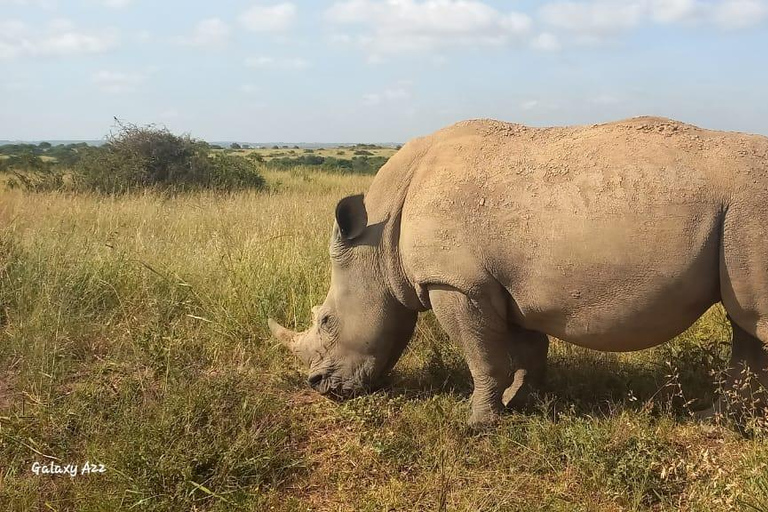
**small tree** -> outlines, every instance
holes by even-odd
[[[235,142],[230,145],[230,148],[234,150],[238,150],[242,149],[241,145]]]
[[[118,124],[117,132],[109,135],[107,143],[99,148],[89,148],[74,169],[73,177],[77,188],[107,193],[121,193],[150,187],[178,191],[207,188],[222,190],[232,190],[244,188],[262,188],[265,183],[255,166],[244,158],[210,154],[209,144],[184,136],[176,136],[166,129],[153,126],[140,127],[128,124]]]

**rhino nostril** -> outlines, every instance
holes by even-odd
[[[324,377],[323,374],[319,373],[315,373],[315,374],[310,375],[308,379],[308,382],[311,387],[315,389],[319,386],[322,381]]]

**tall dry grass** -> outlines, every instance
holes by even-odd
[[[730,510],[748,507],[767,509],[768,443],[760,433],[748,438],[731,428],[702,425],[688,418],[689,401],[708,402],[713,394],[709,370],[723,365],[729,333],[721,309],[715,307],[697,325],[671,344],[636,354],[600,354],[554,343],[548,387],[536,411],[509,415],[494,429],[474,433],[465,426],[471,382],[460,352],[448,342],[431,315],[423,315],[413,341],[383,392],[338,404],[307,391],[304,378],[285,351],[269,338],[265,323],[267,315],[302,328],[308,322],[309,308],[323,300],[329,281],[328,242],[335,203],[342,196],[366,190],[371,177],[330,175],[298,171],[268,173],[270,192],[221,195],[203,193],[173,197],[149,194],[118,197],[0,192],[0,507],[4,510],[412,510]],[[75,477],[33,475],[32,462],[85,463],[104,463],[105,474]]]

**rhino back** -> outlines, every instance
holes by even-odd
[[[509,314],[515,323],[590,347],[609,350],[634,350],[659,343],[682,331],[719,297],[718,259],[723,213],[734,197],[756,202],[765,199],[768,138],[711,131],[660,118],[639,118],[615,123],[585,127],[538,129],[494,121],[468,121],[449,127],[418,143],[420,157],[412,162],[399,242],[404,269],[417,290],[438,284],[456,287],[472,296],[501,285],[509,293]]]

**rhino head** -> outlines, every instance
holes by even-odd
[[[331,269],[331,282],[330,289],[323,304],[312,308],[312,326],[306,331],[299,333],[286,329],[270,318],[269,326],[273,335],[287,346],[309,370],[309,385],[321,393],[343,398],[363,393],[375,388],[380,378],[394,366],[412,335],[416,322],[417,313],[407,308],[396,299],[390,288],[386,269],[392,267],[381,262],[391,251],[385,251],[382,225],[368,226],[368,217],[362,195],[343,198],[336,207],[336,218],[330,243]]]

